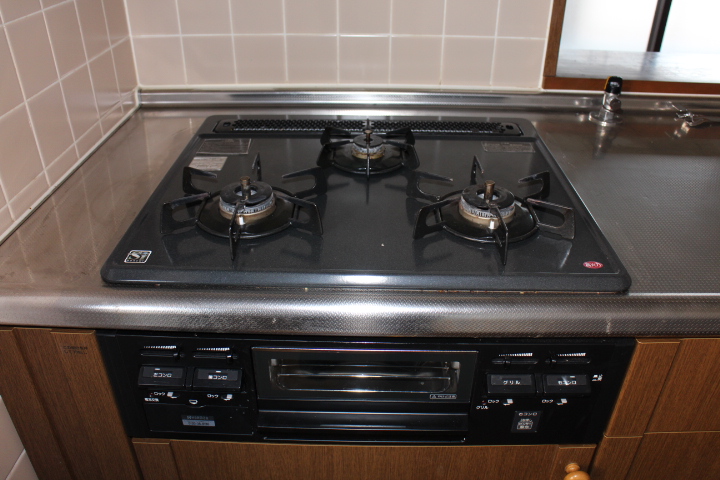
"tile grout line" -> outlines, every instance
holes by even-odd
[[[85,63],[82,65],[71,71],[59,80],[68,118],[69,125],[73,136],[76,155],[81,158],[82,155],[79,149],[79,143],[82,138],[87,132],[82,133],[74,131],[72,120],[70,116],[70,110],[62,81],[69,78],[69,77],[83,68],[87,68],[87,72],[91,82],[91,88],[93,88],[93,99],[95,102],[98,120],[99,123],[99,110],[96,104],[94,87],[92,83],[92,76],[90,73],[90,60],[88,50],[86,43],[86,36],[80,18],[79,9],[76,1],[74,0],[73,1],[76,17],[80,31],[85,59]]]
[[[105,51],[99,54],[91,60],[88,60],[88,72],[90,76],[93,94],[93,97],[95,101],[95,105],[97,112],[97,122],[100,126],[101,134],[102,132],[102,127],[100,123],[101,114],[100,113],[100,105],[98,101],[97,94],[97,90],[95,86],[95,81],[93,78],[92,69],[90,68],[90,64],[105,54]],[[99,2],[103,12],[103,19],[105,27],[106,38],[111,51],[112,46],[112,42],[110,34],[110,30],[108,25],[107,16],[105,8],[104,1],[99,0]]]
[[[387,83],[389,86],[392,82],[392,61],[393,39],[393,20],[394,0],[390,0],[389,28],[388,43],[388,50],[389,48],[388,57],[388,72]]]
[[[391,37],[400,38],[441,38],[443,34],[401,34],[397,33],[393,34],[389,33],[379,34],[342,34],[341,32],[340,37],[365,38],[387,38]],[[286,34],[280,33],[233,33],[232,37],[279,37],[283,36],[296,37],[335,37],[336,33],[290,33]],[[229,34],[204,34],[142,34],[133,36],[133,38],[143,39],[148,38],[169,38],[182,37],[186,38],[199,37],[227,37]],[[495,39],[494,35],[463,35],[445,34],[445,38],[486,39]],[[513,36],[504,36],[503,39],[530,40],[545,40],[545,37]]]
[[[183,38],[181,20],[179,10],[179,0],[174,1],[176,8],[176,13],[178,24],[179,37],[180,41],[182,65],[183,69],[184,77],[184,84],[188,86],[188,80],[187,63],[185,58],[185,54]]]
[[[135,70],[135,81],[136,87],[140,85],[139,78],[139,71],[137,63],[137,59],[134,42],[135,35],[132,29],[132,22],[130,21],[130,17],[128,5],[128,0],[122,0],[125,10],[125,14],[126,20],[128,27],[128,39],[130,43],[130,49],[131,47],[133,65]]]
[[[287,24],[286,5],[285,0],[281,0],[282,13],[283,31],[284,53],[285,79],[285,83],[289,83],[289,58],[287,36]]]
[[[443,74],[444,70],[445,45],[446,35],[447,13],[447,1],[449,0],[444,0],[443,7],[443,21],[442,28],[441,49],[440,64],[439,81],[439,85],[443,85],[444,78]]]
[[[29,106],[30,101],[26,99],[28,117],[32,133],[35,140],[42,166],[47,186],[50,187],[50,180],[48,172],[48,168],[54,161],[46,161],[46,160],[40,145],[40,137],[32,117]],[[53,60],[57,80],[52,82],[51,85],[42,90],[41,92],[47,91],[60,81],[60,72],[54,46],[51,37],[45,9],[44,8],[41,12],[45,29]],[[61,88],[60,90],[67,115],[67,108],[64,93]],[[72,129],[70,125],[71,136],[74,144],[75,138],[72,134]]]
[[[2,26],[12,25],[14,23],[18,22],[35,14],[58,8],[62,5],[75,2],[75,0],[64,0],[60,2],[46,7],[41,5],[40,9],[33,12],[14,19],[6,22],[2,23]]]
[[[546,28],[545,27],[546,34],[543,49],[540,74],[537,86],[538,89],[542,90],[542,86],[544,77],[544,66],[546,61],[549,39],[549,33],[551,24],[552,16],[552,11],[554,7],[554,2],[550,2],[550,6],[547,17]]]
[[[236,48],[235,43],[234,26],[233,15],[232,0],[228,0],[228,4],[230,25],[230,31],[231,49],[233,60],[234,80],[235,84],[239,84],[239,76],[237,58]]]
[[[492,56],[489,86],[492,87],[494,86],[494,81],[495,67],[497,55],[498,36],[499,28],[500,15],[501,5],[502,0],[498,0],[497,3],[496,21],[495,26],[495,31],[493,49],[493,56]]]
[[[24,109],[28,118],[31,128],[33,136],[41,163],[44,166],[39,148],[37,137],[31,122],[28,101],[24,87],[20,79],[19,72],[17,65],[17,60],[10,41],[10,37],[6,27],[3,27],[9,52],[13,63],[13,67],[15,71],[23,100],[23,102],[2,116],[0,119],[4,118],[16,110]],[[17,195],[10,199],[7,188],[3,179],[0,175],[0,189],[1,187],[5,198],[9,213],[12,219],[15,220],[13,210],[10,206],[11,200],[15,199]],[[29,15],[23,18],[29,17]],[[18,194],[22,192],[21,190]]]

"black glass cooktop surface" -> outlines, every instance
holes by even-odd
[[[120,284],[197,286],[340,287],[439,290],[623,292],[631,285],[629,276],[530,123],[521,119],[458,118],[454,119],[339,119],[254,118],[218,116],[207,119],[157,188],[105,264],[101,274],[106,282]]]

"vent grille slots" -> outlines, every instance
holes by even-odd
[[[328,120],[314,119],[310,120],[260,119],[247,119],[233,120],[229,119],[220,121],[213,130],[217,133],[250,132],[272,132],[281,133],[288,132],[311,133],[322,133],[327,127],[331,127],[352,132],[362,132],[366,127],[366,120]],[[496,122],[446,121],[392,120],[379,120],[370,122],[372,127],[376,133],[385,133],[404,128],[410,128],[414,133],[439,134],[472,134],[495,135],[523,135],[517,124]]]

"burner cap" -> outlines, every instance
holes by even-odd
[[[224,187],[220,192],[219,205],[220,214],[224,217],[228,219],[232,218],[237,206],[237,212],[236,221],[240,224],[245,224],[265,217],[273,212],[275,208],[275,198],[272,187],[264,182],[256,181],[251,181],[249,177],[242,177],[240,182],[230,184]]]
[[[486,181],[484,185],[473,185],[464,189],[461,195],[459,203],[459,211],[462,216],[469,221],[491,229],[495,229],[499,227],[500,223],[492,207],[496,207],[502,218],[506,223],[511,220],[515,212],[515,196],[509,191],[501,187],[497,187],[493,181]]]
[[[353,139],[352,150],[352,155],[358,158],[364,159],[366,160],[369,154],[371,159],[381,158],[384,154],[385,150],[384,142],[383,138],[372,133],[373,131],[368,129],[364,131],[364,134],[358,136]]]

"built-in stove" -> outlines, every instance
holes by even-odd
[[[623,292],[630,286],[630,277],[529,121],[521,119],[464,118],[270,118],[214,116],[207,119],[176,161],[101,269],[103,278],[109,283],[145,285],[336,288],[502,291]]]

